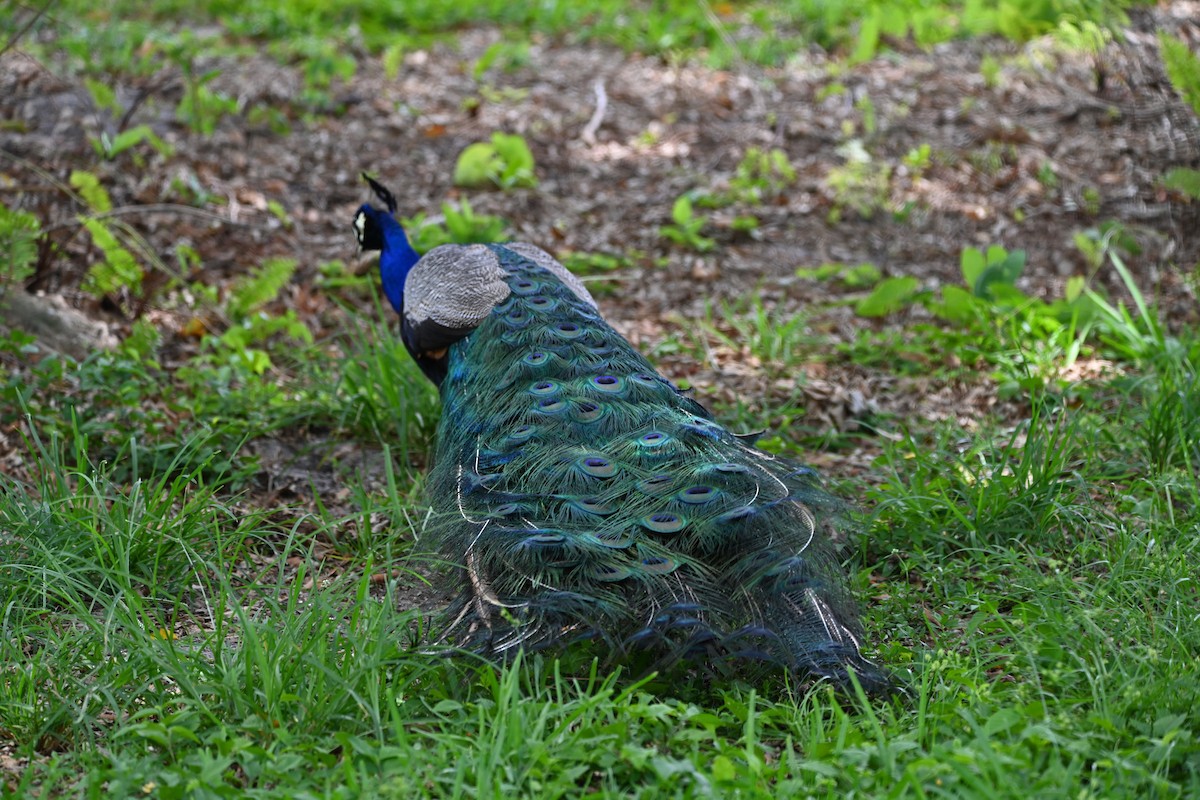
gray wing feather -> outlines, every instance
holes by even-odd
[[[474,329],[489,315],[495,305],[508,297],[510,290],[504,280],[506,274],[494,252],[482,245],[442,245],[428,252],[411,270],[405,282],[404,313],[411,325],[418,326],[430,321],[449,329],[467,331]]]

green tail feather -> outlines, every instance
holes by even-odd
[[[844,682],[850,666],[866,686],[883,686],[886,676],[859,654],[860,631],[833,553],[841,505],[821,490],[813,473],[755,449],[717,424],[700,405],[683,395],[577,296],[530,260],[496,246],[514,291],[473,333],[450,349],[435,464],[428,482],[434,509],[432,536],[442,554],[458,566],[461,596],[448,613],[443,642],[489,654],[562,645],[581,639],[599,639],[616,654],[647,649],[663,660],[761,659]]]

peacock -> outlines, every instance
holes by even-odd
[[[702,405],[673,385],[603,319],[584,284],[545,251],[526,243],[442,245],[419,257],[394,217],[397,201],[384,186],[364,175],[384,209],[363,203],[353,221],[360,248],[378,251],[384,294],[401,318],[402,341],[425,375],[439,387],[442,409],[427,490],[432,512],[427,534],[452,568],[454,599],[439,628],[438,642],[493,657],[592,640],[616,659],[648,654],[656,668],[686,662],[707,667],[777,662],[803,677],[823,677],[847,686],[849,669],[871,690],[887,686],[887,674],[861,654],[861,630],[833,550],[844,506],[821,489],[813,470],[756,449],[750,439],[723,428]]]

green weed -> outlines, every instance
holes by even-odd
[[[154,133],[148,125],[139,125],[123,131],[110,138],[107,132],[102,132],[98,138],[90,139],[97,154],[106,160],[114,160],[123,153],[145,143],[149,144],[156,152],[165,157],[169,157],[173,153],[173,149]],[[135,159],[135,163],[140,163],[140,159]]]
[[[683,245],[702,253],[713,251],[716,246],[715,240],[701,234],[708,222],[706,215],[696,213],[692,200],[688,195],[682,195],[674,201],[671,212],[672,224],[660,226],[659,233],[662,237],[674,243]]]
[[[727,187],[710,190],[695,190],[688,197],[695,205],[704,208],[721,208],[736,204],[756,206],[777,198],[796,181],[796,172],[785,152],[779,149],[765,150],[752,147],[747,150],[735,169],[733,176],[729,178]]]
[[[27,212],[9,209],[6,205],[0,204],[0,251],[4,254],[0,263],[0,293],[7,289],[8,285],[20,285],[33,271],[33,267],[38,251],[38,240],[41,235],[41,225],[36,216]]]
[[[796,270],[795,275],[799,278],[822,281],[832,280],[837,282],[849,289],[869,288],[877,284],[882,278],[882,274],[879,268],[871,263],[864,263],[853,266],[839,263],[827,263],[815,268],[801,267]]]
[[[1164,67],[1173,86],[1180,96],[1200,116],[1200,58],[1195,55],[1187,44],[1178,38],[1160,30],[1159,35],[1159,43]]]
[[[401,221],[409,235],[412,245],[420,254],[437,246],[450,243],[459,244],[503,242],[508,239],[507,222],[498,216],[476,213],[468,200],[464,196],[457,208],[449,203],[442,203],[442,223],[427,221],[423,213]]]
[[[470,144],[459,156],[454,171],[454,185],[471,188],[493,184],[502,189],[534,188],[537,184],[533,154],[522,136],[499,133],[494,133],[490,142]]]
[[[931,147],[928,143],[924,143],[915,148],[909,150],[901,161],[908,169],[910,174],[914,179],[919,178],[927,171],[931,164],[932,160],[932,154]]]
[[[874,160],[857,139],[848,142],[838,150],[846,162],[841,166],[830,168],[823,182],[832,196],[833,208],[830,213],[830,221],[834,223],[840,220],[845,209],[854,210],[862,219],[869,219],[886,205],[890,190],[891,166]]]

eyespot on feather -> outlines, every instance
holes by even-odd
[[[544,531],[527,537],[520,542],[520,546],[524,548],[533,548],[556,547],[565,543],[567,540],[563,534]]]
[[[580,511],[592,516],[603,517],[613,514],[615,509],[609,504],[603,502],[596,498],[578,498],[568,501],[571,506]]]
[[[550,332],[559,338],[566,339],[577,339],[583,336],[585,332],[579,325],[571,322],[560,322],[550,327]]]
[[[527,440],[534,436],[538,430],[536,426],[524,424],[515,429],[509,433],[508,439],[517,442],[522,442]]]
[[[575,402],[572,416],[577,422],[584,423],[593,423],[603,418],[608,413],[608,407],[588,401],[584,400]]]
[[[676,497],[679,501],[688,504],[705,504],[714,500],[719,496],[720,492],[713,487],[704,485],[693,485],[678,493]]]
[[[637,443],[644,447],[653,448],[661,446],[670,441],[671,437],[667,434],[660,431],[651,431],[641,436],[636,439]]]
[[[657,512],[640,518],[640,523],[648,530],[657,534],[669,534],[676,533],[683,529],[687,523],[686,519],[679,515],[667,512]]]
[[[632,569],[626,566],[600,565],[592,570],[592,577],[596,580],[604,582],[614,582],[622,580],[628,577],[632,574]]]
[[[564,400],[547,397],[539,400],[536,405],[536,412],[546,415],[555,415],[563,412],[568,408],[568,404]]]
[[[604,547],[612,549],[627,549],[634,543],[635,539],[626,529],[604,531],[596,534],[596,542]]]
[[[558,301],[544,296],[532,296],[526,302],[528,307],[540,314],[545,314],[553,311],[558,304]]]
[[[608,479],[614,477],[619,471],[617,465],[608,459],[601,456],[587,456],[580,459],[576,462],[579,469],[583,473],[592,477]]]
[[[658,575],[666,575],[672,573],[680,566],[680,562],[672,558],[661,556],[642,558],[641,565],[642,570],[649,574]]]
[[[620,394],[625,388],[625,382],[622,378],[610,375],[600,375],[592,378],[590,382],[591,387],[596,390],[608,394]]]

